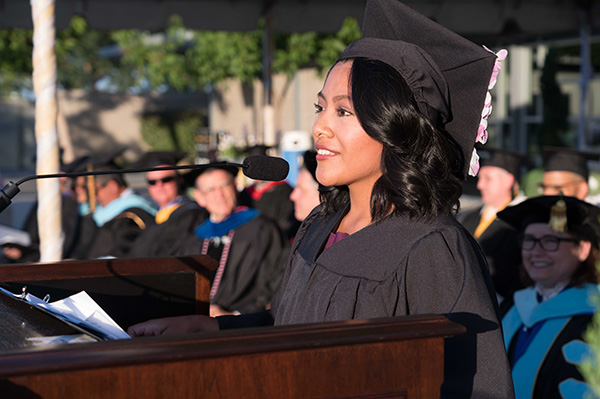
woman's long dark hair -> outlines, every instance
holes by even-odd
[[[459,198],[462,193],[462,185],[456,176],[462,168],[462,159],[457,145],[447,133],[436,128],[421,114],[411,91],[404,79],[394,68],[382,62],[363,58],[354,58],[349,81],[351,96],[355,113],[364,130],[373,138],[383,144],[381,167],[383,174],[375,183],[371,197],[371,219],[376,222],[391,214],[401,214],[409,217],[429,220],[442,213],[457,212],[459,205]],[[334,188],[321,194],[325,200],[323,212],[330,215],[349,202],[349,194],[346,186]]]

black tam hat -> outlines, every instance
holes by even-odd
[[[580,175],[587,181],[589,177],[589,170],[587,162],[592,160],[596,161],[600,159],[600,153],[580,151],[567,148],[551,147],[543,147],[543,153],[545,161],[545,171],[565,171],[574,173]]]
[[[118,170],[122,169],[124,162],[122,155],[126,148],[122,148],[112,152],[91,154],[82,156],[69,163],[62,166],[61,170],[67,173],[93,171],[103,170],[102,171]]]
[[[405,80],[412,91],[421,113],[435,126],[446,130],[460,146],[463,156],[463,169],[458,172],[464,177],[468,174],[474,175],[478,172],[477,156],[474,152],[474,143],[479,140],[482,144],[487,140],[486,119],[491,111],[491,98],[487,93],[495,82],[500,67],[499,62],[507,55],[504,50],[496,54],[460,36],[396,0],[368,0],[363,23],[362,37],[349,45],[339,59],[363,57],[381,61],[395,68]]]
[[[135,167],[140,168],[148,168],[157,167],[162,165],[169,166],[176,166],[180,164],[184,159],[188,153],[184,151],[151,151],[146,153],[135,163]]]
[[[249,156],[262,155],[268,155],[267,153],[269,149],[273,148],[272,146],[268,146],[263,144],[258,144],[253,146],[247,147],[242,151]]]
[[[188,186],[194,186],[197,178],[201,175],[209,171],[212,171],[217,169],[222,170],[230,174],[234,177],[239,173],[239,167],[232,165],[226,161],[218,161],[213,162],[207,167],[192,169],[184,175],[184,183]]]
[[[514,206],[508,207],[497,213],[497,217],[515,227],[517,230],[524,231],[529,224],[536,223],[551,223],[552,219],[556,217],[557,207],[566,206],[566,210],[562,212],[566,218],[566,227],[564,231],[573,234],[591,242],[594,247],[598,249],[598,239],[600,236],[600,223],[598,219],[600,215],[600,208],[588,203],[573,197],[561,196],[539,196],[524,201]]]
[[[501,168],[512,174],[518,182],[520,178],[521,166],[527,166],[528,162],[527,158],[523,155],[517,152],[505,149],[485,147],[484,149],[478,148],[477,150],[481,156],[481,166],[493,166]]]

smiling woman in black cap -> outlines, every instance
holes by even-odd
[[[528,288],[518,291],[514,295],[514,303],[502,321],[506,348],[509,354],[517,397],[538,398],[583,398],[586,388],[576,367],[586,350],[586,345],[581,341],[583,332],[591,320],[595,310],[590,297],[598,294],[595,264],[598,255],[598,239],[600,235],[599,208],[572,197],[544,196],[531,199],[498,213],[498,217],[513,226],[521,232],[522,259]]]
[[[441,397],[461,397],[511,398],[513,394],[509,367],[495,310],[495,297],[483,255],[474,240],[451,214],[458,206],[462,179],[478,166],[472,161],[474,143],[485,135],[481,117],[490,81],[497,59],[496,55],[466,40],[398,2],[390,0],[372,0],[367,3],[362,38],[349,45],[330,71],[317,98],[313,136],[318,154],[316,176],[320,184],[332,188],[324,194],[325,200],[305,220],[296,236],[286,271],[269,314],[217,318],[220,329],[269,319],[277,325],[433,313],[443,314],[467,327],[466,335],[449,339],[446,344],[445,377]],[[217,323],[202,317],[153,321],[128,329],[134,336],[217,328]]]

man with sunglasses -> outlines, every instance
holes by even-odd
[[[208,212],[193,200],[184,194],[185,186],[183,177],[175,170],[158,170],[146,172],[146,177],[148,194],[159,207],[155,217],[155,223],[144,230],[136,240],[129,254],[130,257],[158,256],[167,256],[181,236],[188,232],[208,218]],[[146,168],[176,166],[182,164],[187,152],[163,152],[159,151],[146,153],[137,163],[137,167]]]

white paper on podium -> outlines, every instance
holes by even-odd
[[[7,294],[26,301],[39,308],[46,310],[61,319],[90,331],[99,335],[101,339],[125,339],[130,337],[84,290],[69,297],[54,302],[48,303],[37,297],[28,293],[24,296],[15,294],[0,287],[0,289]]]

